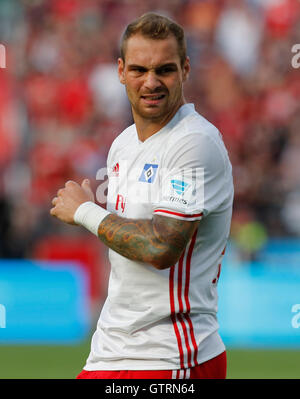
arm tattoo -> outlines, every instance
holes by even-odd
[[[109,214],[100,224],[98,230],[98,235],[102,242],[115,251],[124,256],[132,260],[149,263],[157,268],[161,269],[169,267],[176,263],[188,242],[191,238],[199,221],[193,222],[182,221],[173,218],[155,215],[152,220],[136,219],[131,219],[123,218],[113,214]]]

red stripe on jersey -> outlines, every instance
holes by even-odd
[[[171,314],[171,318],[173,325],[173,326],[177,340],[179,350],[180,358],[180,364],[181,368],[184,368],[184,357],[181,339],[179,330],[177,324],[175,311],[174,292],[174,275],[175,265],[173,265],[170,269],[169,282],[170,300]]]
[[[187,360],[188,366],[190,369],[191,365],[191,356],[192,354],[189,342],[189,339],[187,329],[185,322],[182,317],[180,313],[179,314],[178,312],[177,317],[181,325],[183,331],[185,342],[185,343],[187,350]]]
[[[182,312],[183,310],[183,304],[181,296],[182,296],[182,277],[183,261],[185,253],[185,249],[181,257],[180,258],[178,265],[178,286],[177,291],[178,295],[179,307],[179,312]]]
[[[184,309],[182,299],[182,282],[183,266],[183,262],[185,251],[184,251],[179,261],[178,268],[178,281],[177,290],[179,305],[179,312],[177,316],[182,328],[184,336],[186,346],[187,350],[187,357],[188,367],[192,367],[191,362],[191,350],[189,342],[188,334],[186,325],[181,315],[182,314]]]
[[[216,282],[219,280],[221,271],[221,262],[218,266],[218,271],[217,275]]]
[[[186,262],[183,262],[185,254],[185,250],[179,259],[178,266],[177,295],[178,298],[179,310],[177,314],[175,312],[174,283],[174,277],[175,267],[177,264],[171,268],[170,273],[170,290],[171,312],[171,317],[178,344],[180,357],[180,367],[184,369],[184,352],[186,349],[187,355],[187,363],[189,368],[193,367],[192,360],[192,353],[194,365],[198,365],[197,357],[198,353],[198,349],[195,337],[193,324],[190,315],[191,307],[189,299],[190,274],[192,253],[193,253],[197,235],[197,229],[192,238],[189,246],[187,252]],[[185,280],[184,293],[183,291],[183,273],[185,273]],[[180,323],[182,330],[180,334],[178,321]],[[185,348],[183,348],[182,341],[184,337]],[[191,340],[193,350],[191,349],[190,340]],[[183,297],[185,302],[183,304]],[[183,337],[181,336],[183,331]]]
[[[195,337],[193,325],[189,315],[190,311],[190,304],[188,294],[189,291],[190,277],[191,259],[196,240],[197,232],[199,230],[196,230],[193,235],[188,252],[187,256],[186,265],[186,276],[185,287],[184,296],[186,304],[186,313],[184,313],[184,315],[188,323],[190,331],[190,334],[194,350],[194,366],[198,364],[197,360],[198,348]]]
[[[182,217],[187,218],[199,217],[203,215],[203,213],[201,213],[190,215],[186,215],[181,213],[169,211],[160,209],[156,209],[155,211],[154,209],[154,213],[159,212],[170,214]]]
[[[177,340],[179,349],[181,368],[184,368],[184,351],[182,343],[182,338],[179,330],[178,320],[182,328],[187,354],[187,360],[188,368],[193,367],[191,359],[192,357],[192,350],[190,345],[189,334],[190,336],[193,348],[193,358],[194,366],[198,365],[197,358],[198,349],[194,333],[193,324],[189,314],[191,309],[188,295],[189,295],[190,276],[191,260],[196,240],[197,230],[194,233],[189,246],[185,264],[185,283],[184,292],[182,291],[183,285],[182,281],[183,279],[184,262],[185,250],[179,259],[178,266],[177,295],[179,306],[179,311],[176,315],[175,310],[174,285],[174,280],[175,264],[170,269],[170,277],[169,284],[171,308],[171,317]],[[185,313],[184,310],[184,306],[182,298],[184,298],[185,306]]]

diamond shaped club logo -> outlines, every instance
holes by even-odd
[[[148,169],[148,170],[144,172],[145,178],[147,181],[153,176],[154,172],[152,166]]]
[[[157,171],[158,165],[156,164],[145,164],[142,172],[140,176],[139,181],[142,182],[153,183],[155,179]]]

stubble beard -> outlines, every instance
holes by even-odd
[[[149,122],[159,123],[163,123],[171,119],[170,116],[173,116],[179,107],[182,101],[182,96],[178,94],[172,102],[168,101],[169,99],[168,95],[170,94],[166,93],[166,100],[165,98],[166,103],[161,107],[153,106],[150,105],[147,107],[148,109],[159,108],[157,113],[153,112],[147,112],[147,110],[144,110],[143,107],[138,104],[138,102],[134,103],[131,103],[133,114]]]

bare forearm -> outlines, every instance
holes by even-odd
[[[148,263],[159,269],[168,268],[176,263],[195,230],[198,222],[194,221],[188,222],[158,215],[154,215],[151,220],[123,218],[108,212],[94,203],[94,196],[89,181],[85,178],[80,187],[76,182],[68,181],[63,189],[58,190],[57,195],[52,201],[53,207],[50,211],[51,215],[66,223],[81,225],[100,238],[108,247],[122,255],[132,260]]]
[[[139,261],[151,264],[157,268],[161,269],[172,266],[180,256],[186,244],[184,237],[178,237],[178,231],[174,235],[174,220],[170,220],[170,229],[165,221],[161,224],[159,218],[155,220],[129,219],[123,218],[113,214],[109,214],[100,224],[98,230],[98,236],[107,246],[120,254],[132,260]]]

